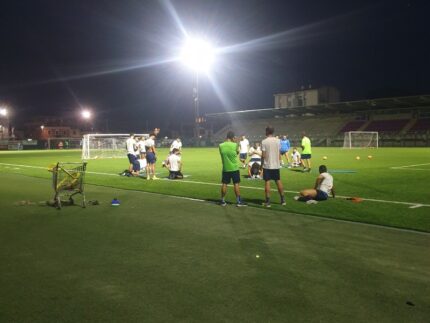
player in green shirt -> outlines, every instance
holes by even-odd
[[[307,137],[305,132],[302,132],[302,139],[301,143],[302,149],[302,153],[301,158],[303,166],[303,172],[310,172],[311,170],[311,140]]]
[[[234,140],[235,137],[233,131],[228,131],[226,141],[219,145],[219,150],[223,166],[222,173],[221,200],[221,205],[226,207],[225,197],[227,190],[227,185],[233,180],[234,190],[238,207],[245,206],[247,205],[242,202],[240,195],[240,176],[238,159],[237,157],[239,150],[238,144]]]

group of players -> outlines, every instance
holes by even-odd
[[[291,162],[289,157],[290,143],[286,135],[281,138],[274,136],[274,128],[269,125],[266,129],[266,138],[260,143],[255,143],[253,147],[249,148],[249,142],[244,135],[237,144],[234,132],[228,131],[226,140],[218,146],[223,166],[221,192],[221,205],[224,206],[227,204],[225,200],[227,189],[227,185],[233,182],[234,190],[238,207],[245,206],[241,198],[240,191],[240,180],[239,163],[237,159],[237,153],[243,168],[246,168],[246,161],[249,155],[248,170],[249,178],[262,178],[265,182],[265,202],[262,204],[267,207],[271,207],[270,197],[271,193],[270,182],[273,180],[276,184],[280,197],[281,205],[286,205],[286,202],[280,174],[280,169],[283,163],[283,157],[286,158],[288,167],[296,167],[303,166],[303,172],[311,172],[311,141],[303,131],[301,144],[302,148],[302,155],[298,153],[297,148],[294,147]],[[306,202],[310,204],[327,199],[330,192],[335,197],[333,182],[333,177],[329,174],[325,165],[319,167],[319,174],[313,188],[302,190],[299,196],[294,197],[296,200]]]
[[[291,145],[287,135],[279,136],[274,137],[279,140],[280,145],[279,154],[280,166],[282,167],[295,168],[303,166],[303,172],[311,172],[311,142],[304,132],[303,134],[302,141],[302,154],[300,154],[296,146],[294,147],[290,156]],[[249,140],[242,134],[239,144],[239,158],[243,168],[248,167],[248,178],[253,179],[261,179],[263,171],[262,162],[262,151],[260,142],[255,142],[253,146],[250,146]],[[250,158],[247,165],[246,161],[248,157]],[[284,157],[286,161],[286,165],[284,162]]]
[[[126,142],[127,155],[129,162],[129,168],[125,175],[129,176],[140,176],[141,172],[146,172],[146,179],[151,180],[156,180],[160,179],[156,175],[156,166],[157,154],[155,142],[155,138],[158,133],[157,130],[150,134],[148,138],[141,137],[137,137],[132,133]],[[166,167],[169,171],[168,179],[183,179],[182,170],[181,152],[182,148],[182,143],[180,138],[176,138],[171,144],[169,154],[163,162],[163,167]]]

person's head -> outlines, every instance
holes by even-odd
[[[227,140],[234,141],[234,138],[235,136],[233,131],[228,131],[226,137]]]
[[[149,136],[149,138],[154,139],[155,139],[156,135],[153,133],[152,132]]]
[[[255,148],[258,148],[262,145],[258,142],[257,142],[254,144]]]
[[[286,134],[285,136],[284,134],[282,137],[283,140],[286,140],[287,138]]]
[[[175,139],[178,141],[179,143],[181,140],[179,137]]]
[[[266,136],[272,136],[274,133],[274,129],[275,131],[274,127],[269,125],[270,126],[267,126],[265,130],[266,132]]]
[[[246,139],[245,135],[242,135],[241,138],[242,140]]]
[[[135,134],[134,133],[130,133],[130,138],[134,138],[135,136]]]
[[[174,154],[178,154],[179,153],[179,149],[175,148],[172,150],[173,155]]]
[[[294,147],[293,150],[293,152],[297,152],[297,147]]]
[[[304,131],[302,131],[302,137],[305,137],[306,136],[306,132]]]
[[[320,165],[319,168],[319,172],[320,174],[323,173],[327,172],[327,167],[324,165]]]

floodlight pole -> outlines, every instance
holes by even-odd
[[[194,75],[193,94],[194,105],[195,125],[195,137],[198,141],[199,138],[200,132],[199,120],[200,118],[199,107],[199,72],[195,71]]]

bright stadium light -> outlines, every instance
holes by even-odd
[[[0,108],[0,115],[5,117],[6,116],[8,115],[8,110],[5,108]]]
[[[86,120],[89,120],[91,117],[92,116],[91,111],[87,110],[82,110],[81,113],[82,118]]]
[[[185,43],[182,48],[180,56],[181,60],[186,66],[190,68],[196,72],[208,72],[215,59],[215,51],[210,43],[202,39],[193,39],[189,38]]]

